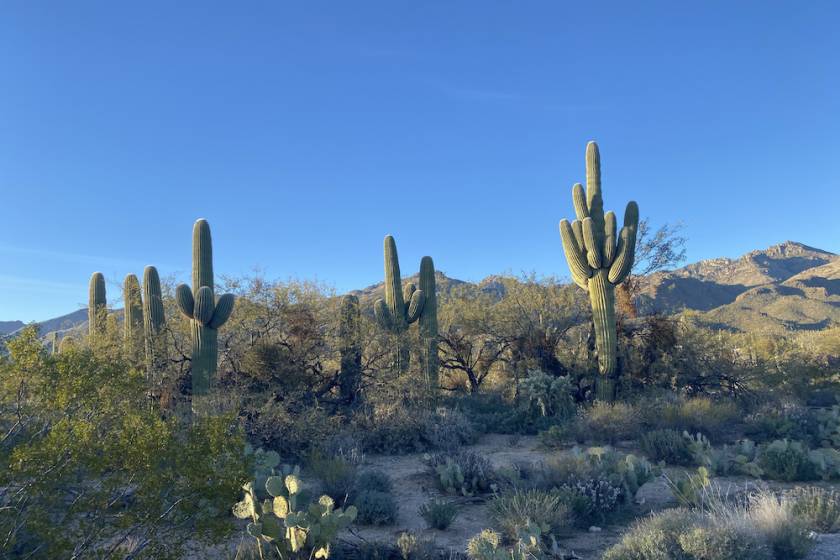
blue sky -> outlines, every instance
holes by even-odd
[[[504,271],[567,275],[556,223],[572,214],[570,186],[583,179],[585,143],[596,138],[601,147],[606,205],[619,211],[633,197],[653,223],[684,221],[690,260],[737,254],[791,239],[840,253],[840,17],[837,2],[512,2],[508,1],[442,2],[118,2],[5,0],[0,11],[0,320],[37,320],[72,311],[85,303],[88,277],[96,269],[105,273],[114,305],[123,275],[156,263],[163,274],[187,278],[190,265],[190,231],[195,218],[207,217],[213,230],[217,274],[249,274],[256,266],[271,278],[315,278],[341,291],[376,283],[382,276],[382,237],[395,234],[404,271],[414,271],[426,253],[450,276],[473,280]]]

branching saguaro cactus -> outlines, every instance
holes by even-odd
[[[139,355],[143,344],[143,326],[144,322],[140,283],[136,275],[129,274],[125,277],[123,294],[124,300],[124,338],[126,351],[133,355]]]
[[[342,401],[350,406],[358,401],[362,370],[362,352],[360,342],[360,309],[358,297],[351,294],[343,297],[341,302],[339,331],[340,347],[340,369],[338,383]]]
[[[425,294],[412,283],[407,284],[403,289],[395,239],[389,235],[384,240],[385,300],[378,299],[374,305],[374,310],[377,321],[383,329],[387,330],[399,338],[408,328],[410,324],[418,320],[421,315],[425,302]],[[409,368],[410,354],[410,348],[404,341],[398,341],[394,354],[397,367],[399,371],[405,371]]]
[[[208,222],[202,218],[195,222],[193,230],[193,250],[192,289],[183,283],[176,288],[176,299],[179,309],[191,321],[192,335],[192,356],[191,369],[192,379],[193,413],[200,415],[207,413],[204,407],[198,404],[209,392],[217,366],[217,329],[223,325],[231,315],[234,305],[234,295],[225,293],[216,301],[214,293],[211,234]]]
[[[425,301],[419,321],[420,336],[423,354],[425,381],[428,388],[436,389],[439,383],[438,376],[439,367],[438,354],[438,327],[435,270],[433,261],[430,256],[424,256],[421,260],[419,279],[419,291],[424,294]]]
[[[143,275],[143,324],[145,344],[145,354],[147,367],[150,371],[156,367],[157,360],[156,355],[160,335],[165,325],[165,316],[159,276],[157,269],[153,266],[146,266]]]
[[[89,302],[88,309],[89,337],[94,338],[106,332],[107,309],[106,289],[104,275],[100,272],[96,272],[91,275],[89,286]]]
[[[627,205],[624,217],[624,225],[617,237],[616,215],[611,211],[604,213],[601,186],[600,157],[596,142],[589,142],[586,149],[586,193],[580,183],[573,185],[572,196],[577,218],[570,224],[565,218],[559,223],[563,248],[574,282],[589,293],[593,316],[600,378],[596,384],[596,397],[602,400],[611,400],[615,397],[616,349],[615,286],[624,281],[630,273],[634,261],[639,213],[637,204],[631,200]]]

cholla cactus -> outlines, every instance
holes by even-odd
[[[88,310],[89,336],[93,338],[104,333],[106,329],[107,313],[107,308],[106,289],[104,275],[100,272],[96,272],[91,275],[89,286],[89,301]]]
[[[184,283],[176,287],[176,299],[179,309],[190,321],[192,329],[192,359],[191,366],[192,380],[193,412],[201,415],[207,412],[201,406],[197,406],[198,402],[208,394],[217,368],[217,329],[223,325],[231,315],[234,305],[234,295],[225,293],[216,301],[214,293],[214,287],[211,234],[208,222],[202,218],[195,222],[193,230],[193,252],[192,289]]]
[[[616,215],[611,211],[604,213],[601,186],[600,157],[597,144],[591,141],[586,148],[586,193],[580,183],[573,185],[572,196],[577,219],[570,224],[566,218],[560,222],[560,230],[564,251],[574,282],[589,293],[593,316],[600,377],[596,386],[597,397],[602,400],[612,400],[615,395],[616,351],[615,286],[624,281],[630,273],[634,260],[639,213],[637,204],[632,201],[627,204],[624,217],[624,225],[617,237]]]
[[[316,502],[308,505],[299,511],[300,501],[301,481],[297,475],[291,474],[284,477],[270,475],[264,485],[270,497],[260,503],[252,482],[243,486],[245,497],[233,507],[233,514],[240,519],[251,519],[245,531],[257,540],[259,547],[267,544],[277,551],[281,558],[307,558],[325,559],[329,557],[331,544],[341,530],[347,527],[356,518],[357,512],[353,505],[345,509],[335,508],[333,499],[325,495]]]

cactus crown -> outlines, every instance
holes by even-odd
[[[618,236],[615,214],[611,211],[604,213],[601,186],[600,154],[596,142],[589,142],[586,151],[586,193],[580,183],[573,185],[572,194],[576,218],[571,224],[565,219],[560,222],[560,232],[566,257],[573,279],[580,287],[587,289],[588,281],[598,269],[607,269],[608,279],[613,286],[619,284],[627,278],[634,262],[639,213],[637,204],[633,201],[628,202],[624,216],[624,224]]]

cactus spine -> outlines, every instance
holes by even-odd
[[[339,335],[340,343],[340,369],[338,382],[341,400],[347,404],[354,404],[358,398],[361,381],[361,367],[362,353],[359,338],[360,316],[359,299],[354,295],[347,295],[342,298],[340,313]]]
[[[129,274],[125,277],[123,294],[124,300],[124,338],[126,350],[132,355],[139,354],[141,348],[143,344],[143,326],[144,322],[140,283],[136,275]]]
[[[596,397],[602,400],[611,400],[615,397],[616,348],[615,287],[626,279],[632,268],[634,260],[639,213],[637,204],[631,200],[627,205],[620,234],[616,236],[616,218],[613,212],[604,213],[601,186],[600,157],[596,142],[589,142],[586,149],[586,193],[579,182],[573,186],[572,195],[576,218],[571,224],[564,218],[560,223],[560,232],[565,255],[574,282],[589,293],[594,325],[600,378],[596,384]]]
[[[425,379],[426,384],[429,389],[436,389],[438,385],[438,373],[439,369],[438,354],[438,327],[435,270],[432,258],[425,255],[421,260],[419,278],[419,292],[424,293],[425,301],[419,321],[420,340],[422,345]]]
[[[143,275],[143,324],[147,367],[150,371],[156,367],[156,352],[159,336],[165,325],[165,318],[161,288],[158,270],[153,266],[146,266]]]
[[[89,286],[89,301],[88,310],[89,336],[93,338],[104,333],[106,329],[107,313],[106,289],[104,275],[100,272],[96,272],[91,275]]]
[[[395,335],[398,339],[394,354],[397,368],[401,372],[408,370],[410,358],[410,348],[404,341],[399,339],[412,323],[419,319],[425,302],[425,296],[422,290],[418,290],[413,283],[409,283],[403,289],[395,240],[389,234],[384,240],[385,300],[380,299],[375,302],[374,307],[375,316],[381,327]]]
[[[191,321],[192,335],[192,356],[191,369],[192,379],[193,413],[200,415],[207,413],[203,406],[197,405],[209,392],[217,367],[217,329],[223,325],[231,315],[234,304],[234,295],[225,293],[216,301],[214,293],[211,234],[208,222],[202,218],[195,222],[193,230],[193,250],[192,289],[183,283],[176,288],[176,299],[179,309]]]

